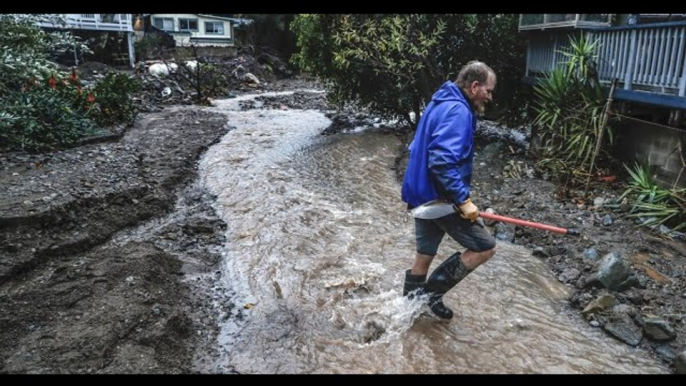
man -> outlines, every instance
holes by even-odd
[[[496,76],[492,69],[482,62],[472,61],[463,67],[455,82],[448,81],[438,89],[427,106],[420,120],[413,140],[409,147],[409,160],[402,188],[402,198],[415,218],[416,255],[411,269],[406,271],[403,296],[429,293],[429,306],[435,315],[444,319],[451,319],[454,313],[442,301],[442,296],[476,268],[495,255],[495,240],[485,228],[482,221],[477,221],[479,208],[470,200],[470,185],[472,176],[474,147],[473,137],[477,122],[476,113],[483,114],[486,103],[492,100],[492,93],[496,84]],[[446,233],[467,249],[464,253],[456,252],[435,269],[427,281],[428,270]]]

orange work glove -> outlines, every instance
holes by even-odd
[[[477,206],[472,203],[471,199],[468,199],[457,207],[461,213],[461,217],[470,221],[473,222],[477,220],[479,213]]]

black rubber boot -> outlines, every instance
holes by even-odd
[[[453,316],[453,311],[444,304],[442,300],[442,295],[438,296],[435,295],[430,297],[429,304],[430,308],[434,314],[440,318],[445,319],[451,319]]]
[[[406,272],[404,285],[403,290],[403,296],[407,296],[409,299],[413,299],[417,295],[422,295],[426,281],[426,274],[422,275],[415,275],[411,274],[411,270],[407,270]]]
[[[429,278],[425,286],[426,292],[430,293],[429,305],[433,313],[437,316],[444,319],[451,319],[453,316],[453,311],[444,304],[442,300],[443,295],[451,289],[472,271],[463,266],[460,252],[456,252],[435,269]]]

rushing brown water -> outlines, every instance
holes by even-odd
[[[569,290],[551,275],[546,265],[523,247],[499,242],[497,254],[446,295],[445,301],[456,313],[449,323],[432,317],[420,300],[409,301],[400,295],[405,269],[409,268],[414,254],[413,225],[399,196],[400,187],[391,168],[399,142],[395,137],[368,130],[331,136],[318,135],[330,122],[321,112],[313,110],[239,110],[238,103],[243,97],[218,102],[214,110],[226,113],[229,124],[236,127],[206,153],[200,164],[201,181],[217,198],[216,211],[227,224],[222,280],[232,292],[237,307],[247,318],[225,318],[219,343],[225,354],[215,371],[234,369],[241,373],[668,373],[668,369],[642,351],[618,342],[587,324],[565,305]],[[432,268],[461,247],[447,237]]]

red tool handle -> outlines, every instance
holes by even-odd
[[[479,212],[479,216],[487,219],[509,223],[512,223],[517,225],[531,227],[544,230],[567,235],[579,236],[580,234],[579,230],[575,229],[569,229],[543,224],[541,224],[529,221],[512,218],[485,212]]]

